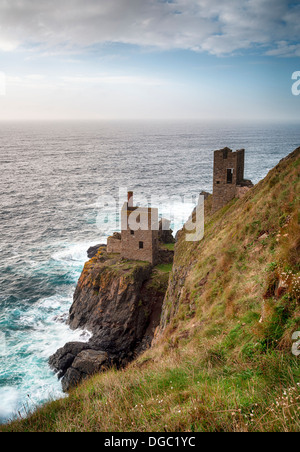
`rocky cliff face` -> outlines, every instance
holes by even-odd
[[[220,326],[220,332],[226,322],[250,312],[250,305],[254,319],[257,319],[257,336],[253,344],[263,340],[267,345],[275,343],[288,348],[293,332],[299,328],[291,325],[299,319],[299,292],[299,252],[300,248],[299,221],[299,167],[300,147],[277,164],[262,181],[248,191],[246,195],[240,199],[234,199],[216,212],[212,212],[212,196],[207,196],[205,202],[205,236],[200,242],[186,242],[184,228],[177,233],[173,266],[169,279],[169,283],[163,305],[160,325],[157,329],[153,344],[171,337],[174,343],[184,334],[189,335],[194,334],[190,325],[185,326],[188,321],[205,336],[207,327],[208,336]],[[280,325],[276,331],[272,331],[272,325]],[[236,327],[247,325],[243,320]]]
[[[55,353],[49,360],[50,365],[62,380],[62,388],[66,391],[86,377],[103,370],[112,365],[123,366],[151,344],[155,329],[159,325],[161,309],[168,281],[168,274],[152,267],[149,263],[123,260],[116,255],[108,255],[103,246],[92,259],[86,263],[75,291],[73,304],[70,310],[68,322],[73,329],[88,329],[93,335],[88,343],[69,343]]]

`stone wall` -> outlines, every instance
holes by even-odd
[[[237,191],[237,186],[243,184],[244,174],[244,159],[245,151],[244,149],[233,152],[228,147],[214,152],[214,168],[213,191],[213,198],[212,211],[214,212],[226,205],[231,200],[236,197]]]
[[[119,253],[120,255],[121,251],[121,240],[120,238],[110,237],[107,240],[107,252],[110,254]]]
[[[158,262],[158,252],[159,248],[158,237],[158,231],[159,227],[158,222],[158,209],[130,207],[125,203],[122,210],[122,225],[121,256],[127,259],[136,260],[147,261],[154,265]]]
[[[145,207],[133,207],[133,193],[128,191],[128,202],[124,203],[121,212],[121,233],[115,232],[112,236],[107,239],[107,253],[112,254],[117,253],[123,258],[131,260],[150,262],[153,266],[157,264],[161,261],[160,246],[159,242],[172,243],[176,242],[170,229],[170,221],[163,219],[159,222],[158,209]]]
[[[127,231],[122,231],[121,252],[122,257],[128,259],[136,260],[147,261],[154,265],[158,262],[158,231],[145,231],[141,230],[135,231],[133,235],[130,230],[125,230]]]

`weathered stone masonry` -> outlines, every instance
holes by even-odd
[[[128,192],[128,202],[124,203],[121,213],[121,234],[116,233],[107,239],[107,253],[118,253],[125,259],[146,261],[154,265],[158,262],[159,256],[159,236],[158,234],[159,228],[158,209],[153,208],[133,207],[133,192]]]
[[[234,152],[230,149],[226,147],[226,148],[214,152],[213,198],[212,211],[214,212],[226,205],[231,200],[236,197],[242,197],[253,185],[251,181],[244,179],[244,166],[245,150],[243,149]]]

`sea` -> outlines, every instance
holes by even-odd
[[[158,207],[161,217],[170,219],[174,234],[188,218],[202,190],[212,192],[213,151],[227,146],[234,150],[246,148],[245,177],[257,183],[284,157],[300,145],[300,129],[298,124],[265,124],[207,123],[199,121],[134,121],[101,121],[93,122],[0,122],[0,375],[0,423],[25,416],[47,401],[66,397],[56,376],[48,366],[49,356],[69,341],[87,341],[91,334],[87,331],[71,331],[66,322],[76,284],[87,259],[87,249],[91,246],[106,242],[108,236],[120,228],[119,210],[129,189],[133,191],[136,204]]]

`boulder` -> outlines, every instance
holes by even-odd
[[[87,251],[88,258],[91,259],[95,256],[96,256],[96,255],[101,247],[106,247],[106,245],[104,244],[98,244],[100,245],[91,246]]]
[[[86,343],[76,342],[70,342],[63,347],[57,350],[55,354],[50,357],[49,362],[50,367],[56,372],[58,373],[58,378],[62,378],[64,376],[68,369],[72,365],[74,360],[75,360],[76,356],[84,350],[90,348]]]
[[[90,375],[94,374],[100,371],[104,364],[108,362],[108,355],[106,352],[93,350],[85,350],[79,353],[73,362],[72,367],[80,372],[85,374]]]
[[[62,380],[62,388],[64,392],[68,392],[71,389],[77,386],[81,381],[87,377],[86,375],[83,377],[82,373],[72,367],[70,367],[67,371],[65,375]]]
[[[65,374],[62,379],[62,387],[65,392],[69,390],[88,377],[105,370],[109,363],[109,358],[107,353],[99,351],[88,349],[89,350],[84,350],[78,354],[76,358],[73,361],[71,366],[67,370]]]

